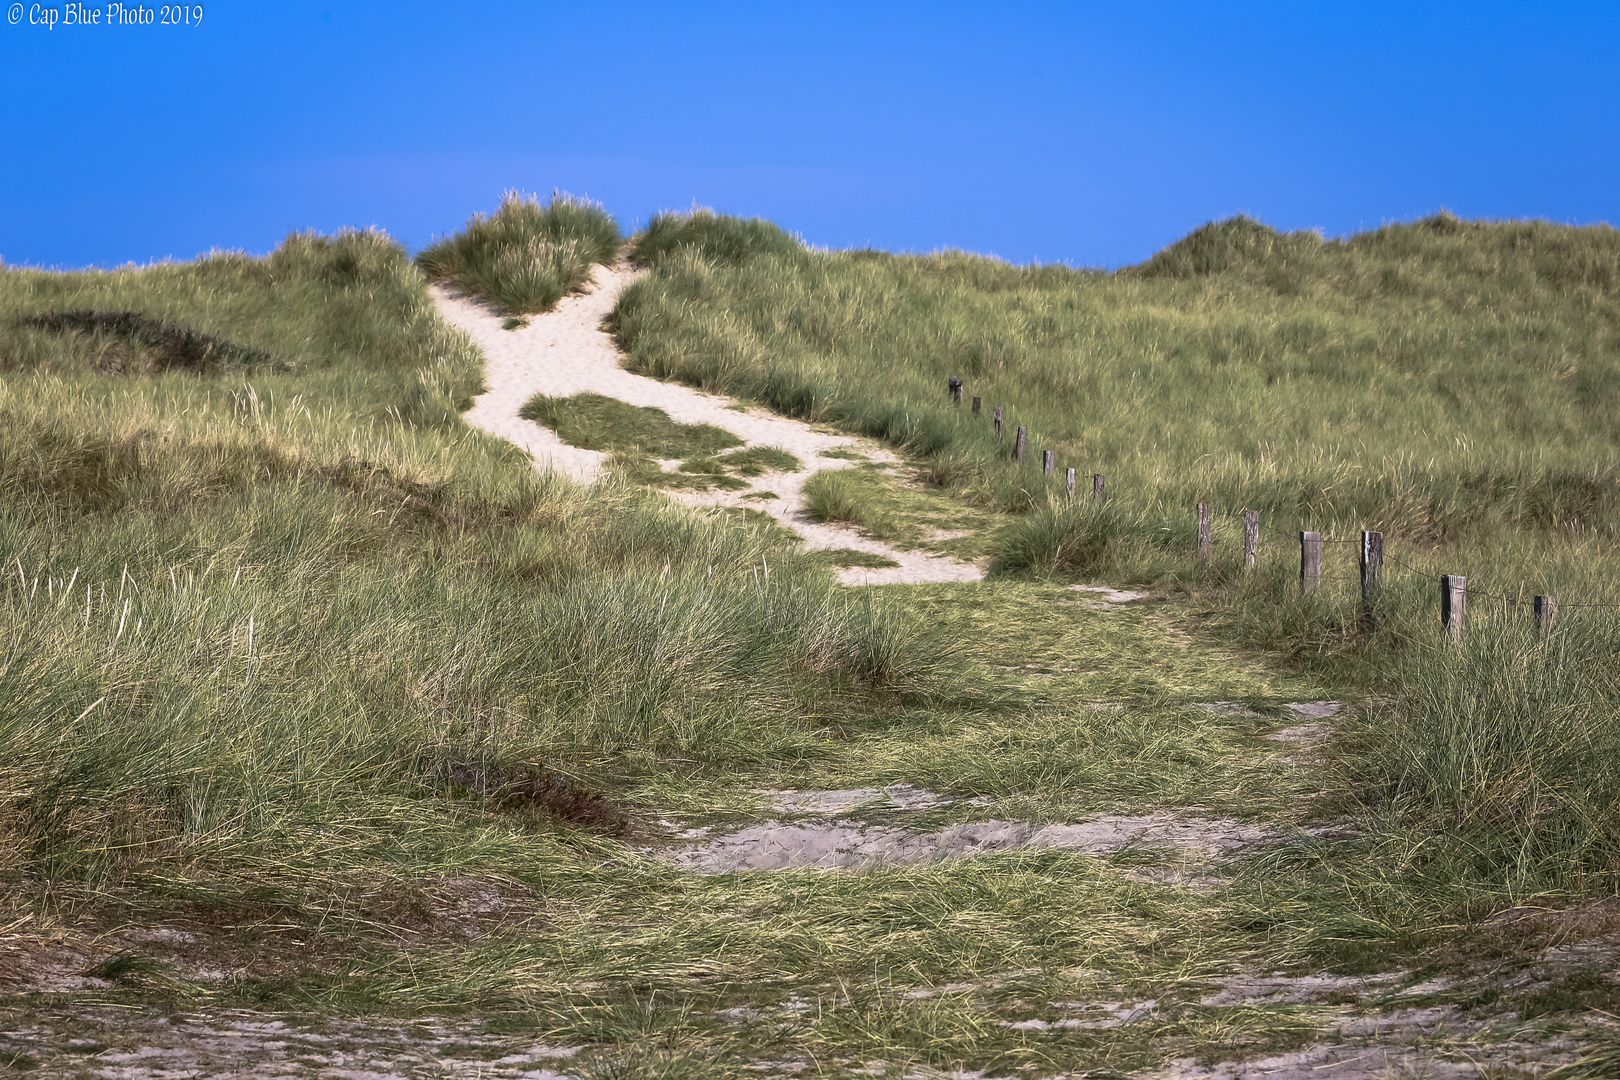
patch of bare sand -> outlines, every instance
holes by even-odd
[[[749,446],[776,447],[795,455],[806,467],[797,472],[768,474],[755,480],[747,491],[671,491],[670,500],[690,506],[746,507],[762,511],[801,536],[811,550],[851,549],[895,560],[896,567],[839,569],[839,579],[852,585],[980,580],[984,569],[973,563],[919,551],[904,551],[863,536],[852,528],[816,522],[805,512],[803,486],[813,470],[847,468],[860,461],[823,455],[824,451],[856,453],[868,460],[894,462],[894,455],[872,441],[818,431],[806,424],[756,408],[741,409],[733,400],[625,371],[615,342],[600,326],[622,290],[642,272],[622,266],[595,269],[595,286],[586,293],[565,298],[553,312],[533,317],[527,327],[505,331],[502,318],[485,304],[435,284],[430,291],[443,319],[469,335],[485,355],[487,389],[464,416],[470,425],[514,443],[533,456],[537,468],[557,470],[589,483],[604,471],[607,454],[567,446],[554,432],[517,415],[525,402],[537,393],[563,397],[591,391],[638,406],[660,408],[679,424],[709,424],[731,432]],[[779,497],[773,500],[747,500],[751,492],[769,490]]]
[[[969,822],[925,833],[891,825],[874,825],[854,821],[808,822],[766,821],[666,853],[675,864],[702,873],[818,867],[828,869],[861,869],[884,865],[915,863],[1020,848],[1061,848],[1096,855],[1108,854],[1128,847],[1194,849],[1212,858],[1265,841],[1275,834],[1262,827],[1233,821],[1153,814],[1137,816],[1112,815],[1077,824],[1038,825],[1014,821]]]
[[[569,1080],[570,1074],[559,1070],[578,1048],[546,1045],[527,1038],[490,1034],[480,1023],[432,1017],[406,1022],[383,1019],[312,1021],[239,1010],[170,1013],[80,1004],[70,1009],[0,1017],[0,1050],[34,1077],[70,1076],[95,1080],[171,1080],[183,1077],[239,1077],[257,1080],[316,1076],[338,1080],[382,1080],[404,1076],[506,1078],[528,1080]]]
[[[1142,1080],[1263,1080],[1391,1080],[1395,1078],[1434,1080],[1539,1075],[1574,1060],[1580,1047],[1579,1035],[1526,1032],[1523,1037],[1505,1037],[1498,1026],[1486,1020],[1468,1020],[1449,1007],[1429,1007],[1374,1014],[1327,1018],[1322,1030],[1332,1032],[1334,1037],[1311,1043],[1299,1050],[1247,1060],[1205,1064],[1193,1059],[1180,1059],[1157,1071],[1135,1074]]]

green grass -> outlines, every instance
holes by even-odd
[[[806,512],[817,521],[856,525],[865,535],[908,549],[923,549],[964,558],[976,558],[995,548],[1003,517],[953,499],[928,482],[925,476],[912,477],[912,482],[890,474],[885,466],[868,465],[856,468],[818,471],[806,480],[804,489]]]
[[[741,490],[749,485],[737,477],[758,477],[770,472],[799,470],[800,464],[795,456],[775,447],[744,447],[741,440],[724,429],[709,424],[680,424],[659,408],[634,406],[596,393],[583,393],[564,398],[536,395],[523,405],[519,415],[553,429],[563,441],[580,448],[612,452],[614,468],[626,481],[658,487],[721,487]],[[656,459],[680,461],[674,474],[663,470]]]
[[[0,917],[10,949],[84,948],[114,1004],[405,1015],[466,1009],[552,1045],[590,1044],[571,1065],[586,1075],[750,1076],[763,1061],[810,1056],[828,1077],[867,1066],[1101,1075],[1287,1050],[1325,1037],[1434,974],[1455,980],[1446,1002],[1537,1038],[1614,1001],[1607,979],[1577,971],[1503,990],[1500,980],[1539,964],[1538,940],[1480,920],[1528,897],[1567,906],[1614,884],[1612,632],[1576,607],[1547,642],[1483,602],[1462,648],[1434,648],[1425,583],[1392,575],[1369,620],[1339,560],[1318,595],[1298,597],[1284,529],[1345,496],[1336,486],[1299,493],[1334,469],[1357,492],[1362,457],[1285,445],[1247,475],[1271,495],[1261,565],[1247,576],[1235,560],[1233,518],[1218,519],[1216,560],[1194,567],[1188,496],[1232,466],[1222,444],[1254,434],[1198,422],[1169,368],[1128,416],[1038,379],[1051,327],[1089,328],[1090,379],[1143,356],[1148,325],[1167,366],[1204,320],[1282,334],[1265,304],[1310,300],[1347,325],[1418,317],[1339,295],[1362,280],[1347,272],[1280,294],[1254,260],[1347,258],[1339,248],[1224,226],[1156,269],[1108,276],[968,259],[809,252],[771,228],[719,218],[666,221],[643,257],[656,268],[617,316],[637,364],[678,357],[758,400],[793,410],[793,386],[836,369],[838,394],[798,414],[887,435],[917,463],[827,470],[810,481],[817,512],[887,530],[898,544],[998,555],[1003,572],[984,583],[840,589],[830,570],[876,561],[854,552],[807,552],[759,510],[683,511],[635,482],[574,486],[459,420],[480,382],[477,352],[435,316],[422,271],[381,233],[295,234],[273,253],[76,275],[0,268]],[[1276,843],[1210,871],[1205,890],[1157,882],[1177,861],[1162,851],[1021,851],[858,873],[690,874],[646,854],[683,825],[735,826],[775,815],[763,790],[867,787],[917,784],[959,800],[908,819],[918,829],[992,818],[1065,823],[1104,813],[1227,817],[1276,829]],[[926,364],[963,358],[939,343],[981,331],[1020,345],[991,376],[1039,436],[1072,421],[1134,451],[1111,469],[1108,506],[1065,505],[945,398]],[[706,484],[803,466],[787,453],[583,394],[531,402],[530,415],[613,455],[627,482],[661,456],[690,466],[669,476]],[[1400,558],[1455,559],[1489,540],[1600,584],[1605,494],[1579,529],[1545,529],[1508,511],[1490,486],[1458,488],[1457,527]],[[1202,1006],[1209,984],[1232,970],[1410,971],[1399,987],[1335,1005]],[[1297,722],[1285,702],[1363,695],[1379,695],[1345,713],[1318,766],[1266,737]],[[1153,1016],[1119,1028],[1012,1027],[1067,1016],[1063,1002],[1151,1001]],[[1078,576],[1153,582],[1156,598],[1101,610],[1068,586]],[[1473,349],[1486,309],[1430,295],[1420,312]],[[1412,278],[1460,234],[1444,223],[1415,226]],[[194,946],[114,946],[130,926],[186,927]],[[1438,483],[1468,460],[1432,444],[1413,482]],[[1283,378],[1268,408],[1330,398]],[[1233,403],[1212,377],[1195,400]]]
[[[900,566],[897,561],[889,557],[847,548],[819,550],[813,555],[833,566],[842,567],[889,568]]]
[[[417,264],[430,280],[450,282],[466,293],[483,298],[507,315],[504,329],[513,330],[527,324],[522,316],[550,311],[562,297],[582,290],[589,284],[593,265],[613,265],[624,239],[614,219],[596,204],[555,191],[545,207],[536,198],[509,190],[493,215],[474,215],[461,231],[432,243],[416,256]]]
[[[0,550],[6,557],[0,703],[0,816],[10,903],[30,905],[62,888],[81,891],[91,909],[113,902],[161,913],[174,903],[318,910],[362,880],[400,880],[517,857],[568,864],[571,838],[546,823],[553,800],[468,799],[456,775],[547,776],[600,791],[603,776],[708,768],[817,753],[822,711],[932,692],[936,666],[882,610],[840,595],[822,565],[781,546],[779,535],[680,512],[625,489],[586,490],[533,472],[511,447],[468,433],[457,415],[478,384],[471,347],[435,317],[421,276],[387,238],[370,233],[294,237],[263,261],[233,255],[101,274],[0,271],[8,366],[0,383]],[[104,375],[82,361],[101,345],[90,335],[15,325],[22,314],[82,309],[135,311],[288,361],[248,383],[232,372]]]
[[[679,424],[659,408],[634,406],[596,393],[584,393],[565,398],[536,395],[525,403],[519,415],[555,430],[565,442],[585,449],[642,453],[661,459],[686,459],[741,445],[743,441],[722,428],[704,424]]]
[[[740,266],[762,256],[772,256],[791,260],[805,254],[804,245],[773,223],[757,218],[745,220],[704,209],[696,209],[685,214],[664,212],[654,215],[648,226],[633,238],[630,254],[633,261],[642,266],[659,266],[674,257],[693,256],[726,265]]]
[[[1243,217],[1207,225],[1139,265],[1112,273],[1004,263],[955,252],[909,257],[868,250],[756,252],[744,261],[673,249],[621,298],[613,323],[632,368],[886,440],[918,461],[937,490],[1008,524],[981,529],[998,573],[1147,583],[1190,601],[1228,641],[1261,648],[1392,700],[1385,754],[1430,755],[1423,731],[1448,730],[1451,705],[1412,688],[1449,679],[1430,647],[1437,637],[1437,574],[1467,575],[1474,628],[1497,639],[1523,632],[1534,593],[1620,606],[1614,537],[1620,534],[1620,448],[1611,421],[1620,387],[1620,231],[1537,222],[1468,222],[1444,213],[1331,241],[1307,232],[1283,234]],[[1536,828],[1546,887],[1607,890],[1620,873],[1614,809],[1601,809],[1603,724],[1595,714],[1576,722],[1583,750],[1564,764],[1524,758],[1528,790],[1581,793],[1535,803]],[[812,480],[813,513],[895,538],[905,530],[876,479],[850,472]],[[1354,543],[1361,528],[1386,534],[1385,586],[1370,617],[1360,609]],[[1322,532],[1327,580],[1318,594],[1299,593],[1297,530]],[[1108,475],[1107,505],[1066,499],[1060,480],[1065,468]],[[1215,508],[1215,557],[1202,565],[1193,558],[1195,503]],[[1264,528],[1258,568],[1241,566],[1241,511],[1259,510]],[[1525,863],[1506,842],[1479,866],[1498,884]],[[1446,798],[1446,769],[1404,772],[1429,803]],[[1461,728],[1459,752],[1492,759],[1494,735]],[[979,419],[946,396],[952,374],[984,402]],[[1518,701],[1526,687],[1481,668],[1493,692]],[[1377,756],[1355,767],[1359,785],[1391,767]],[[1028,461],[1012,460],[1013,431],[1030,429]],[[1591,687],[1601,710],[1620,706],[1612,687]],[[1006,408],[1006,435],[998,441],[989,422],[993,407]],[[1058,475],[1041,476],[1041,450],[1056,451]],[[1440,828],[1434,816],[1412,809],[1417,828]],[[1404,657],[1431,675],[1408,679]]]

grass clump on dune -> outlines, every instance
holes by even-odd
[[[624,240],[616,221],[597,204],[557,192],[544,207],[534,197],[507,191],[493,215],[474,215],[461,231],[427,246],[416,257],[417,264],[432,281],[448,281],[462,290],[486,300],[508,316],[517,317],[550,311],[563,296],[582,291],[590,282],[593,265],[612,265]],[[510,319],[508,329],[516,328]]]
[[[1525,623],[1488,623],[1468,635],[1461,645],[1415,650],[1393,674],[1394,702],[1370,713],[1346,733],[1354,769],[1374,803],[1457,838],[1481,873],[1496,877],[1502,886],[1530,892],[1566,885],[1610,891],[1620,873],[1620,778],[1611,765],[1620,751],[1620,684],[1613,659],[1620,650],[1620,625],[1610,612],[1567,611],[1552,634],[1541,637]]]
[[[632,261],[641,266],[657,266],[677,254],[684,254],[720,265],[741,266],[764,255],[792,260],[806,253],[803,244],[773,223],[759,218],[745,219],[700,208],[686,213],[663,212],[655,215],[647,227],[633,238],[630,254]]]

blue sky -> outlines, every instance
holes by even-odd
[[[65,27],[67,3],[53,0],[0,24],[0,63],[8,105],[0,117],[0,259],[63,267],[189,257],[214,247],[267,251],[290,229],[379,225],[414,249],[495,204],[504,188],[589,195],[632,228],[657,210],[701,205],[774,220],[816,245],[922,251],[952,246],[1014,259],[1111,266],[1137,261],[1205,221],[1244,211],[1281,228],[1319,227],[1332,236],[1448,207],[1466,217],[1541,217],[1579,223],[1620,219],[1620,4],[1222,3],[795,4],[463,3],[211,0],[197,26],[104,25],[113,4],[91,4],[103,25]],[[49,8],[59,13],[57,26],[29,25]]]

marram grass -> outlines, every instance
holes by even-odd
[[[550,311],[562,297],[581,291],[590,283],[593,265],[613,265],[623,240],[616,222],[597,204],[558,192],[542,207],[536,198],[509,190],[493,215],[474,215],[461,231],[435,242],[417,254],[416,263],[430,279],[448,281],[467,293],[483,298],[509,316],[518,317]]]

